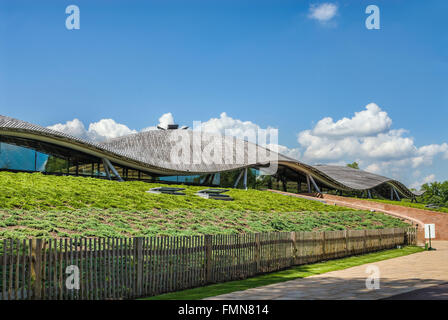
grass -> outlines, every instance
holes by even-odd
[[[286,231],[312,231],[354,229],[365,229],[399,227],[408,226],[400,220],[381,213],[346,211],[348,212],[292,212],[278,213],[228,210],[220,209],[207,210],[199,209],[157,210],[135,211],[86,209],[53,211],[5,210],[0,210],[0,238],[53,237],[121,237],[167,235],[190,235]]]
[[[439,212],[448,213],[448,209],[447,207],[433,208],[426,208],[424,203],[412,203],[410,199],[401,199],[401,201],[396,201],[380,199],[364,199],[366,200],[383,203],[402,206],[407,207],[420,209]]]
[[[197,288],[180,291],[147,298],[143,300],[195,300],[248,289],[305,277],[348,268],[365,264],[407,255],[423,251],[423,248],[412,246],[408,246],[400,249],[395,249],[377,252],[359,256],[355,256],[307,265],[298,266],[286,270],[262,275],[242,280],[215,284]]]
[[[159,195],[146,193],[149,188],[162,185],[142,182],[119,182],[89,178],[65,176],[50,176],[37,173],[18,173],[0,172],[0,238],[51,237],[116,237],[170,235],[186,235],[232,233],[287,231],[311,231],[403,227],[408,226],[400,220],[381,213],[374,213],[327,205],[323,203],[264,191],[231,189],[229,193],[235,200],[230,202],[204,199],[193,194],[204,187],[186,187],[186,196]]]
[[[328,205],[315,201],[311,201],[294,197],[287,197],[283,195],[250,189],[248,190],[231,189],[227,194],[233,197],[236,201],[213,201],[193,195],[204,187],[197,186],[186,187],[186,196],[175,196],[151,194],[144,192],[153,187],[166,186],[161,184],[137,181],[129,182],[121,182],[89,178],[66,176],[51,176],[38,173],[20,173],[0,172],[0,208],[9,209],[37,210],[41,211],[85,209],[93,208],[100,209],[145,210],[162,209],[172,210],[183,209],[223,209],[241,211],[274,212],[299,212],[304,211],[325,212],[346,211],[347,209]]]

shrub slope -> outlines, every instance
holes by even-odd
[[[235,200],[230,202],[203,199],[193,194],[204,187],[186,187],[186,196],[177,196],[150,194],[145,192],[150,188],[163,185],[140,182],[118,182],[89,178],[48,176],[37,173],[33,174],[0,172],[0,238],[20,238],[32,236],[46,237],[113,236],[185,235],[250,232],[299,231],[309,231],[395,227],[407,226],[402,221],[383,214],[351,210],[346,208],[331,206],[315,201],[255,190],[241,190],[233,189],[228,192]]]

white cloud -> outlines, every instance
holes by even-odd
[[[338,121],[334,122],[332,118],[328,117],[321,119],[312,130],[313,135],[320,136],[345,137],[346,136],[369,136],[388,131],[392,124],[392,121],[386,112],[382,111],[379,106],[374,103],[371,103],[367,105],[365,110],[359,112],[355,112],[355,115],[351,118],[347,118],[345,117]]]
[[[336,4],[330,3],[323,3],[319,5],[315,4],[310,5],[308,17],[311,19],[314,19],[322,23],[325,23],[329,21],[335,17],[338,11],[338,7]]]
[[[199,127],[194,129],[199,129],[205,132],[217,133],[228,136],[232,136],[237,138],[254,142],[292,158],[297,159],[300,157],[300,152],[298,148],[289,148],[283,145],[270,143],[269,139],[267,139],[266,144],[256,140],[257,136],[249,133],[256,133],[260,130],[274,129],[271,127],[263,128],[256,124],[250,121],[244,121],[228,116],[226,112],[222,112],[219,118],[212,118],[207,121],[201,123]]]
[[[117,123],[112,119],[103,119],[99,121],[91,124],[90,123],[89,128],[87,133],[90,138],[95,141],[103,141],[108,139],[115,138],[121,136],[137,133],[137,131],[129,129],[126,125]]]
[[[99,142],[104,141],[108,139],[130,134],[138,132],[129,128],[124,124],[120,124],[111,119],[103,119],[88,126],[88,130],[86,130],[84,125],[79,119],[75,119],[64,124],[56,124],[47,128],[66,133],[81,138]],[[250,121],[244,121],[232,118],[223,111],[218,118],[212,118],[202,123],[197,129],[207,132],[222,134],[248,140],[253,142],[257,142],[252,135],[248,135],[249,132],[257,132],[261,127]],[[271,143],[264,146],[271,149],[297,160],[300,156],[299,148],[289,148],[285,146]],[[159,125],[163,126],[169,124],[175,124],[173,113],[169,112],[164,114],[158,119]],[[157,126],[149,126],[140,131],[157,130]],[[268,140],[266,143],[272,142]]]
[[[174,118],[171,112],[169,112],[164,114],[158,119],[159,121],[158,127],[159,126],[163,128],[170,124],[175,124],[174,119]],[[158,130],[157,126],[151,126],[143,129],[141,130],[143,131]]]
[[[250,121],[244,121],[237,119],[235,119],[227,115],[226,112],[222,112],[219,118],[212,118],[207,121],[201,123],[201,126],[197,128],[205,132],[218,133],[225,135],[232,136],[242,139],[249,138],[246,136],[248,132],[255,132],[259,129],[261,129],[261,127],[254,123]]]
[[[69,134],[73,136],[98,142],[117,137],[130,134],[138,132],[130,129],[125,125],[117,123],[112,119],[103,119],[97,122],[91,123],[86,131],[84,124],[80,120],[75,118],[74,120],[68,121],[64,124],[59,123],[48,127],[50,129],[62,132]]]
[[[369,103],[364,110],[354,113],[353,117],[336,120],[327,117],[322,119],[312,128],[300,132],[297,137],[299,147],[292,148],[269,141],[264,146],[285,155],[310,164],[322,163],[343,165],[355,161],[360,164],[361,169],[374,173],[390,177],[401,181],[410,179],[414,180],[413,186],[427,180],[415,181],[420,176],[419,168],[431,165],[435,157],[441,156],[448,160],[448,143],[426,145],[417,147],[409,132],[403,129],[392,129],[392,120],[387,113],[374,103]],[[49,128],[83,138],[99,141],[138,132],[122,124],[118,123],[111,119],[103,119],[97,122],[89,124],[88,131],[80,120],[75,119],[64,124],[55,124]],[[252,141],[251,137],[246,132],[256,132],[261,129],[273,129],[269,126],[264,128],[253,122],[233,118],[224,112],[219,117],[210,119],[201,123],[200,129],[207,132],[218,133]],[[159,119],[159,124],[174,124],[174,118],[172,113],[165,113]],[[141,131],[156,130],[156,126],[150,126]],[[429,179],[431,175],[424,178]]]
[[[422,185],[426,183],[430,183],[435,181],[436,179],[435,175],[433,174],[431,174],[427,176],[423,178],[423,179],[412,184],[411,185],[410,187],[416,189],[416,190],[420,190]]]
[[[358,161],[366,171],[391,177],[400,180],[407,179],[411,176],[410,167],[414,172],[418,167],[431,165],[435,157],[441,155],[448,159],[448,143],[426,145],[420,147],[416,146],[413,138],[409,136],[408,131],[403,129],[391,129],[392,120],[387,113],[374,103],[370,103],[362,111],[356,112],[352,118],[345,118],[335,121],[330,118],[325,118],[319,121],[312,129],[303,131],[298,134],[298,141],[301,147],[304,161],[309,163],[348,162]]]
[[[74,120],[68,121],[64,124],[59,123],[48,127],[50,129],[81,138],[87,138],[87,132],[84,125],[79,119],[75,118]]]
[[[299,148],[289,148],[285,146],[281,145],[266,144],[268,145],[264,146],[269,149],[274,150],[279,153],[286,156],[294,159],[299,160],[300,156],[301,156],[300,153]]]

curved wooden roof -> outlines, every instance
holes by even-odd
[[[106,158],[117,164],[144,171],[150,174],[165,175],[183,175],[202,174],[220,172],[249,167],[263,167],[270,162],[264,156],[274,157],[277,165],[287,167],[294,171],[309,175],[324,184],[339,190],[368,190],[386,184],[394,186],[401,195],[408,197],[416,195],[399,181],[364,171],[341,166],[321,165],[309,165],[249,142],[216,134],[202,132],[202,134],[195,135],[194,131],[186,130],[155,130],[137,133],[113,139],[100,143],[85,140],[60,132],[19,120],[4,116],[0,116],[0,135],[27,139],[44,142],[71,149],[100,158]],[[173,162],[171,155],[180,146],[186,150],[187,161],[181,160]],[[217,150],[220,145],[221,154],[217,153],[217,161],[205,159],[197,156],[199,149],[202,153],[210,154],[210,150]],[[237,155],[241,154],[242,149],[245,156],[238,160]]]

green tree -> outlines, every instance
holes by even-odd
[[[350,164],[346,164],[348,165],[346,166],[354,169],[358,169],[359,171],[360,167],[359,169],[359,164],[356,162],[354,162]]]
[[[62,172],[67,170],[67,160],[52,156],[49,156],[47,161],[45,165],[45,172]]]
[[[423,185],[422,186],[422,191],[426,191],[425,192],[422,196],[423,202],[436,204],[442,206],[448,206],[448,181],[444,181],[446,182],[433,182],[429,184],[427,183]]]

